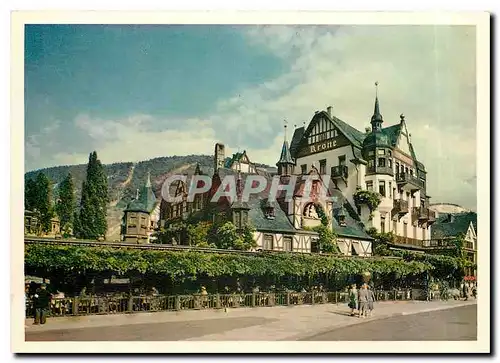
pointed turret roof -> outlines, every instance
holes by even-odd
[[[295,163],[291,155],[289,143],[288,143],[286,135],[286,130],[287,126],[285,124],[284,129],[285,127],[285,132],[284,141],[282,147],[280,158],[276,165],[279,166],[279,165],[283,165],[290,164],[295,165]]]
[[[380,109],[378,97],[378,82],[375,82],[376,90],[376,96],[375,100],[374,113],[371,119],[372,129],[372,131],[379,131],[382,127],[383,118],[381,114],[380,113]]]
[[[150,172],[148,171],[145,185],[138,191],[138,196],[127,205],[126,211],[138,211],[142,212],[151,213],[156,205],[156,197],[154,192],[152,188],[150,177]]]
[[[380,108],[378,98],[378,96],[376,96],[374,109],[374,113],[371,119],[373,121],[371,122],[376,121],[383,122],[383,118],[381,114],[380,113]]]

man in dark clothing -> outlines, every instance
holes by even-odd
[[[42,283],[41,287],[34,296],[35,317],[34,324],[45,324],[51,300],[51,295],[46,289],[46,285]]]

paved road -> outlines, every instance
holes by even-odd
[[[233,318],[211,319],[188,321],[169,322],[99,327],[73,329],[26,332],[25,336],[26,341],[169,341],[180,340],[237,329],[274,322],[277,319],[270,319],[258,317],[240,317],[238,318]]]
[[[411,315],[397,316],[385,319],[377,320],[336,329],[309,337],[302,340],[315,341],[408,341],[414,340],[418,341],[455,340],[477,340],[477,305],[471,305],[469,306],[459,307],[450,309]]]

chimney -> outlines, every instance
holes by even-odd
[[[327,108],[327,112],[330,117],[332,117],[332,106],[328,106]]]
[[[215,146],[214,159],[214,173],[218,173],[217,172],[218,169],[223,167],[224,166],[225,156],[225,147],[222,143],[217,143]]]
[[[454,216],[452,214],[448,214],[447,218],[447,222],[452,223],[454,219]]]

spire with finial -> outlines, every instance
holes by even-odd
[[[380,115],[380,110],[378,98],[378,80],[376,83],[375,81],[376,95],[374,110],[374,113],[371,119],[372,131],[376,131],[381,129],[382,128],[383,118],[381,114]]]
[[[279,161],[277,162],[278,172],[279,175],[291,175],[293,168],[295,164],[291,155],[288,141],[287,140],[287,122],[288,121],[284,120],[284,140],[280,157]]]

